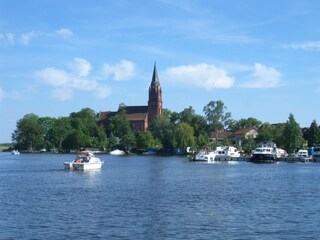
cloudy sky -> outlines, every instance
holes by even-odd
[[[146,105],[153,67],[156,62],[163,93],[163,104],[166,109],[179,112],[192,105],[197,114],[203,114],[203,107],[211,101],[222,100],[234,119],[254,117],[264,122],[275,123],[287,121],[290,113],[294,114],[296,120],[302,128],[309,126],[314,119],[320,124],[320,111],[316,104],[320,102],[320,27],[320,0],[271,0],[267,1],[247,0],[205,0],[199,1],[177,0],[122,0],[112,1],[82,0],[84,1],[37,0],[27,1],[0,1],[0,142],[10,142],[18,120],[28,113],[34,113],[41,117],[49,116],[54,117],[66,116],[88,106],[97,112],[109,110],[116,111],[120,102],[129,105]]]

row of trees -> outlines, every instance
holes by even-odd
[[[184,149],[188,147],[196,148],[210,145],[210,132],[225,129],[231,132],[234,132],[240,129],[254,127],[258,129],[260,135],[255,139],[243,139],[241,147],[244,151],[249,152],[255,147],[257,142],[266,140],[273,141],[279,146],[290,152],[302,147],[305,142],[311,146],[320,141],[320,131],[316,121],[313,121],[310,127],[304,131],[300,129],[299,125],[295,120],[293,114],[290,114],[289,120],[285,123],[273,125],[268,123],[264,123],[254,118],[241,119],[237,121],[232,119],[230,112],[226,112],[226,108],[222,101],[211,101],[203,108],[204,116],[196,114],[192,107],[186,108],[181,112],[172,112],[164,108],[164,116],[155,120],[151,125],[148,131],[142,132],[133,132],[127,119],[125,111],[121,110],[119,114],[110,118],[108,127],[106,129],[97,123],[97,114],[91,108],[85,108],[78,112],[73,112],[67,117],[54,118],[48,117],[40,117],[32,113],[26,115],[17,122],[17,127],[12,136],[16,148],[30,151],[44,149],[56,149],[60,151],[67,151],[84,147],[89,147],[109,150],[117,147],[122,149],[129,150],[133,148],[144,149],[150,148],[165,149],[173,149],[175,148]],[[226,139],[223,144],[229,145],[232,144],[232,140]]]

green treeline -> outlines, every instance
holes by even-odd
[[[253,118],[241,119],[237,121],[231,118],[231,113],[227,112],[223,102],[219,100],[209,102],[203,109],[204,116],[196,114],[192,107],[186,108],[181,112],[172,112],[164,108],[164,116],[153,121],[148,131],[142,132],[133,132],[127,119],[125,111],[121,111],[118,115],[110,118],[109,125],[105,128],[97,122],[97,113],[93,110],[89,108],[85,108],[78,112],[73,112],[67,117],[51,118],[53,117],[40,117],[33,113],[27,114],[17,122],[16,129],[12,135],[13,142],[15,149],[31,151],[45,149],[49,151],[69,152],[71,150],[76,150],[83,147],[97,148],[101,150],[110,150],[116,148],[133,151],[151,148],[155,148],[160,150],[175,149],[185,149],[190,146],[193,149],[197,149],[203,146],[211,146],[213,149],[217,143],[210,142],[210,133],[216,131],[223,129],[232,132],[246,128],[256,128],[258,132],[257,139],[245,138],[241,140],[241,146],[236,146],[248,153],[255,148],[257,143],[265,140],[274,142],[289,153],[294,152],[295,150],[307,145],[310,147],[320,141],[320,131],[315,119],[308,128],[303,131],[295,120],[293,114],[289,114],[289,118],[285,123],[275,124],[263,123],[257,119]],[[219,145],[233,145],[232,140],[226,139]]]

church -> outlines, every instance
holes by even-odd
[[[133,131],[146,131],[149,127],[152,121],[158,117],[162,116],[163,112],[162,103],[162,92],[157,71],[156,64],[155,62],[154,66],[152,78],[151,83],[149,89],[149,94],[148,105],[142,106],[121,106],[120,104],[118,111],[112,112],[113,111],[100,112],[98,118],[98,122],[105,127],[108,125],[108,121],[110,117],[115,116],[119,113],[120,109],[124,109],[126,113],[126,119],[128,120]]]

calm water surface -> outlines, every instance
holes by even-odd
[[[107,155],[99,156],[105,161],[102,171],[75,172],[63,170],[63,162],[72,160],[75,155],[26,154],[18,155],[0,153],[0,239],[320,239],[320,163],[298,164],[257,164],[242,162],[234,164],[210,164],[189,162],[186,158],[176,157],[151,157],[141,156],[119,157]]]

